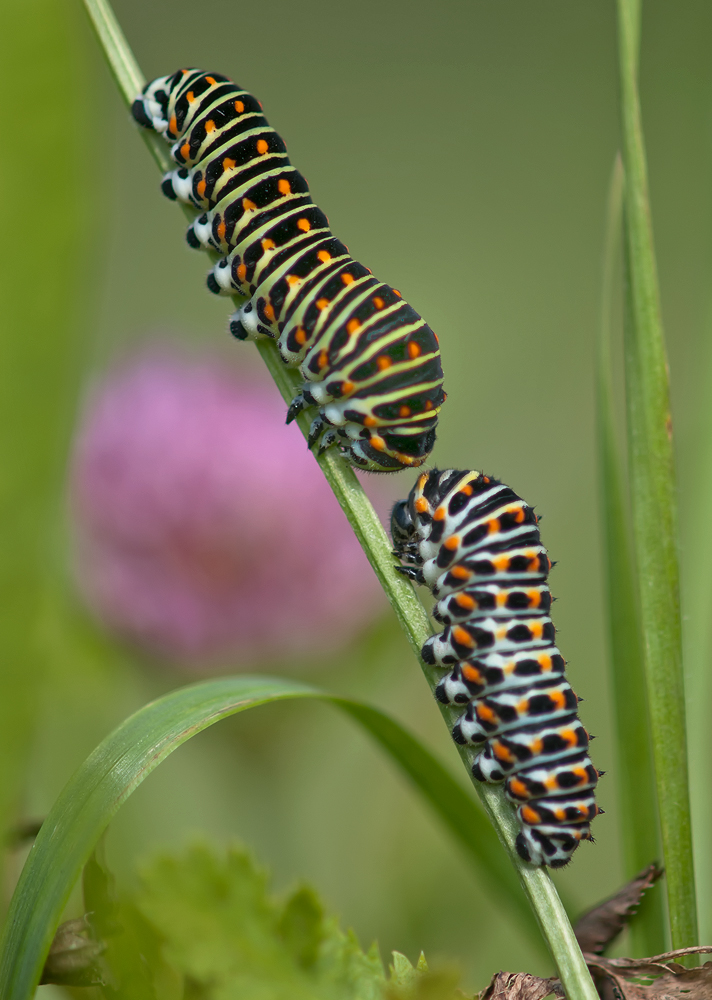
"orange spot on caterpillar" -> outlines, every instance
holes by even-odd
[[[328,364],[328,352],[324,350],[319,353],[318,359],[318,367],[321,369],[325,368]]]
[[[425,402],[424,408],[427,412],[433,408],[433,402],[429,399]]]
[[[257,208],[256,204],[247,198],[242,198],[242,207],[245,212],[254,210]]]
[[[304,218],[300,218],[297,223],[297,226],[301,231],[306,232],[310,231],[311,225],[308,219]]]
[[[289,181],[283,178],[278,181],[278,190],[282,195],[286,195],[291,193],[291,186]]]
[[[462,665],[461,671],[463,676],[467,680],[474,683],[482,683],[482,673],[476,668],[469,664]]]
[[[275,317],[275,313],[274,308],[271,303],[267,302],[264,307],[264,313],[267,318],[271,321],[273,321]]]
[[[267,251],[275,248],[276,245],[273,240],[267,238],[261,239],[261,245],[264,251]]]
[[[359,329],[361,324],[358,319],[354,318],[350,319],[346,325],[346,329],[349,335],[355,334]]]
[[[528,794],[527,786],[519,779],[512,779],[508,784],[508,789],[512,795],[518,798],[525,798]]]
[[[453,551],[457,549],[460,543],[460,537],[457,535],[452,535],[446,539],[444,543],[444,547],[450,551]]]
[[[531,634],[534,638],[541,639],[543,634],[543,624],[540,622],[532,622],[529,626]]]
[[[302,279],[299,276],[290,274],[286,276],[287,283],[292,287],[296,286],[296,285],[300,284]]]
[[[443,520],[445,518],[446,514],[445,508],[443,506],[439,506],[434,513],[434,520],[439,521]]]
[[[406,405],[402,405],[399,409],[399,417],[406,418],[410,416],[412,412],[410,407]]]
[[[537,590],[527,590],[527,595],[529,602],[529,607],[534,608],[539,607],[541,603],[541,593]]]
[[[407,348],[408,354],[411,359],[417,358],[421,353],[421,349],[419,345],[412,341],[408,343]]]
[[[534,825],[542,821],[539,813],[529,806],[523,806],[520,811],[522,818],[528,825]]]
[[[366,416],[364,419],[364,425],[367,427],[372,427],[377,426],[378,422],[376,418],[372,416]]]
[[[317,258],[323,263],[325,263],[331,260],[331,255],[328,251],[324,250],[320,250],[317,254]]]
[[[205,122],[205,130],[206,134],[209,134],[216,129],[216,126],[214,120],[210,119]]]
[[[543,654],[537,657],[537,661],[543,672],[549,672],[552,668],[552,659],[550,655]]]
[[[372,301],[375,306],[379,310],[383,308],[385,304],[383,299],[379,296],[375,296]]]
[[[457,644],[470,648],[474,646],[474,641],[468,632],[464,629],[460,627],[454,627],[452,634],[454,639]]]
[[[181,148],[180,153],[184,160],[188,160],[190,153],[190,146],[189,142],[185,142]]]
[[[206,76],[205,78],[208,83],[212,86],[216,86],[216,80],[211,76]]]
[[[177,120],[175,114],[171,116],[168,128],[169,133],[174,134],[172,135],[177,135]]]
[[[322,311],[327,308],[330,304],[330,300],[324,297],[317,299],[316,304],[317,308]]]
[[[225,219],[221,219],[216,229],[218,237],[221,241],[225,239],[224,238],[226,233],[226,224],[224,220]]]
[[[559,691],[549,693],[550,700],[554,703],[555,707],[561,710],[565,708],[566,704],[566,698],[564,692]]]
[[[385,450],[385,442],[383,438],[377,435],[372,435],[370,439],[370,443],[373,448],[379,451]]]
[[[494,722],[497,718],[496,714],[492,708],[483,703],[479,703],[475,710],[475,714],[480,721],[489,722]]]
[[[355,279],[353,275],[349,273],[342,273],[341,278],[343,284],[348,285],[354,282]]]
[[[300,325],[296,330],[294,335],[296,342],[300,345],[306,344],[307,339],[307,334],[305,329]]]
[[[501,525],[499,519],[492,519],[487,523],[488,533],[490,534],[494,534],[500,531]]]
[[[196,187],[197,194],[202,198],[204,196],[206,188],[206,181],[203,177],[198,183]]]
[[[194,103],[195,99],[194,93],[193,91],[189,91],[186,96],[187,98],[188,103],[190,104]]]
[[[377,365],[379,370],[384,370],[390,367],[393,363],[392,359],[386,355],[382,355],[377,358]]]
[[[236,161],[228,157],[225,157],[222,162],[223,170],[225,172],[232,169],[236,166]]]
[[[268,152],[269,146],[267,141],[263,139],[258,139],[256,146],[258,154],[263,155]]]
[[[241,115],[245,111],[245,106],[243,102],[239,100],[234,101],[234,106],[237,113]]]
[[[402,296],[400,292],[400,291],[394,288],[393,290],[394,294],[400,298]]]
[[[575,731],[570,729],[561,731],[560,735],[563,740],[571,747],[575,746],[577,742],[577,735]]]
[[[513,763],[514,761],[514,757],[511,751],[503,744],[498,741],[495,741],[491,744],[493,756],[500,762]]]
[[[474,610],[477,606],[477,602],[469,595],[465,593],[460,593],[455,598],[455,603],[461,608],[468,610]]]
[[[356,388],[355,383],[350,380],[347,380],[342,383],[341,390],[343,395],[348,395],[352,393]]]
[[[247,269],[245,263],[240,263],[237,268],[236,273],[238,278],[242,283],[245,279],[247,274]]]
[[[471,571],[466,568],[462,566],[456,566],[450,569],[450,575],[456,579],[465,580],[463,581],[469,580],[472,575]]]

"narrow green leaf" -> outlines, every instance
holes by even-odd
[[[647,171],[638,88],[639,0],[617,0],[623,155],[625,174],[625,357],[631,496],[647,687],[666,878],[672,946],[676,948],[697,945],[697,920],[691,834],[682,658],[674,468],[667,365],[659,298],[648,190]]]
[[[519,877],[556,965],[569,1000],[595,1000],[597,994],[565,910],[546,869],[532,867],[521,860],[516,851],[515,842],[519,825],[511,803],[506,800],[501,786],[495,787],[475,782],[475,788]],[[420,663],[431,690],[435,688],[438,678],[435,670],[427,667],[420,658],[420,649],[431,632],[429,619],[409,582],[396,572],[386,533],[350,467],[332,447],[317,460],[375,571]],[[137,81],[134,76],[122,83],[123,66],[135,64],[127,42],[114,18],[107,0],[83,0],[127,104],[135,98],[138,88],[131,89]],[[285,368],[274,342],[260,341],[256,346],[286,401],[292,401],[298,382],[297,371]],[[458,749],[470,775],[475,754],[468,747]],[[441,705],[440,711],[451,728],[457,713]],[[303,413],[297,421],[306,434],[308,419]]]
[[[339,697],[299,683],[261,677],[236,676],[203,682],[173,692],[139,710],[106,738],[71,778],[47,818],[30,853],[12,901],[0,961],[0,996],[5,1000],[27,1000],[32,996],[55,930],[71,890],[112,816],[149,773],[182,743],[222,719],[244,710],[277,701],[310,698],[330,702],[360,723],[406,773],[466,851],[482,876],[506,898],[525,927],[531,929],[527,906],[491,828],[479,808],[434,756],[392,718],[370,705]]]
[[[630,520],[623,468],[617,438],[612,380],[611,351],[614,286],[620,247],[624,177],[621,160],[617,156],[611,178],[605,234],[597,387],[600,505],[602,514],[607,610],[609,624],[611,679],[615,698],[620,820],[627,877],[631,878],[647,865],[661,857],[654,774],[640,628]],[[660,890],[656,888],[646,899],[631,928],[636,950],[642,956],[662,953],[665,948],[665,921]]]

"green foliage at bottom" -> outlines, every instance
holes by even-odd
[[[107,894],[104,907],[90,919],[106,934],[106,945],[103,996],[117,1000],[354,1000],[454,1000],[458,976],[449,969],[430,972],[422,955],[415,968],[405,956],[395,952],[389,972],[385,970],[375,943],[365,952],[352,931],[342,932],[335,917],[328,916],[314,890],[303,885],[281,900],[270,893],[268,874],[257,867],[248,851],[235,847],[220,855],[205,845],[195,845],[182,856],[160,856],[144,871],[140,886],[133,894],[114,901]]]

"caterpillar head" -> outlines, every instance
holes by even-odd
[[[408,500],[399,500],[392,509],[390,526],[391,534],[395,548],[399,551],[403,549],[414,539],[415,533],[415,526],[409,508]]]

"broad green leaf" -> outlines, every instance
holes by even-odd
[[[512,871],[490,825],[480,809],[442,765],[412,735],[379,709],[294,682],[262,677],[236,676],[207,681],[174,691],[142,708],[106,738],[71,778],[47,818],[32,849],[12,900],[0,958],[0,996],[5,1000],[27,1000],[31,997],[54,933],[71,890],[108,823],[126,799],[162,760],[188,739],[226,717],[254,707],[288,699],[314,698],[329,702],[359,722],[407,774],[462,845],[483,876],[511,903],[513,912],[527,920],[527,908]],[[292,926],[293,941],[298,933]]]
[[[415,969],[405,956],[394,953],[392,966],[387,978],[376,944],[364,951],[353,933],[343,931],[333,917],[329,917],[313,890],[302,886],[282,901],[271,894],[266,873],[258,868],[248,852],[238,847],[219,854],[205,845],[195,845],[182,855],[158,857],[142,875],[140,889],[108,909],[118,918],[106,938],[110,984],[105,993],[114,1000],[135,1000],[137,995],[157,1000],[178,1000],[189,993],[205,1000],[411,1000],[453,1000],[459,976],[453,969],[431,973],[422,957]]]
[[[682,660],[676,495],[668,373],[651,219],[646,160],[638,84],[641,0],[617,0],[623,159],[625,174],[625,361],[628,422],[628,452],[635,549],[648,699],[662,837],[672,948],[696,946],[698,937],[688,778],[683,664]]]

